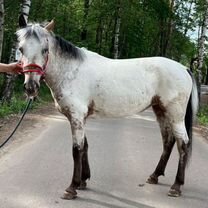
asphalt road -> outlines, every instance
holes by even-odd
[[[0,208],[136,208],[150,208],[154,207],[161,208],[208,208],[208,144],[199,135],[195,135],[192,159],[186,174],[186,185],[182,188],[183,194],[180,198],[172,198],[167,196],[168,191],[175,178],[178,156],[175,148],[166,170],[166,176],[161,178],[158,185],[145,184],[146,179],[153,171],[159,159],[161,153],[162,147],[161,139],[158,126],[151,112],[148,111],[140,115],[136,115],[130,118],[120,119],[109,119],[89,120],[87,126],[87,133],[89,145],[89,157],[91,169],[91,179],[88,183],[88,189],[84,191],[78,191],[78,199],[70,201],[64,200],[60,198],[71,180],[73,166],[72,165],[72,156],[71,139],[69,125],[65,118],[58,114],[42,117],[41,125],[36,125],[34,129],[24,132],[23,142],[9,144],[0,156]]]

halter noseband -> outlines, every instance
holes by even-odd
[[[42,76],[43,75],[44,75],[45,70],[43,69],[44,68],[36,64],[29,64],[23,67],[27,69],[23,69],[23,73],[34,72],[35,72]]]
[[[42,76],[45,75],[47,63],[48,63],[48,53],[46,59],[46,60],[44,65],[42,66],[41,66],[37,64],[32,63],[24,66],[23,69],[23,71],[22,71],[24,74],[30,72],[35,72],[40,75]]]

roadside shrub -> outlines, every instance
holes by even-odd
[[[207,105],[202,107],[199,109],[198,116],[198,118],[199,124],[204,125],[208,125],[208,106]]]

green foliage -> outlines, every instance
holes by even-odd
[[[11,103],[12,104],[5,104],[1,105],[0,110],[0,118],[4,117],[10,114],[17,113],[18,113],[22,112],[24,108],[25,102],[24,100],[18,99],[18,97],[13,97]]]
[[[175,0],[174,8],[171,8],[170,1],[165,0],[140,0],[121,0],[121,26],[119,42],[120,58],[128,58],[146,56],[152,56],[163,55],[180,61],[182,57],[186,56],[189,61],[192,55],[189,51],[195,51],[195,45],[190,43],[185,31],[193,29],[195,25],[194,16],[189,14],[189,6],[193,0]],[[115,17],[118,0],[99,0],[89,1],[90,3],[87,15],[85,15],[85,10],[84,5],[86,0],[60,0],[57,4],[57,0],[33,0],[31,6],[29,21],[36,22],[42,22],[50,20],[54,18],[56,23],[55,32],[72,42],[76,45],[85,47],[109,57],[113,57],[113,45],[115,25]],[[10,52],[12,43],[14,39],[14,33],[17,27],[19,9],[20,7],[20,1],[15,1],[9,0],[5,2],[5,33],[3,55],[3,62],[7,62]],[[83,29],[86,29],[87,35],[85,40],[80,39]],[[196,7],[200,12],[202,5],[200,2]],[[166,44],[169,40],[170,47],[167,48]],[[171,26],[171,36],[168,35]],[[197,14],[194,12],[195,18],[198,18]]]
[[[53,100],[52,96],[49,89],[43,81],[41,84],[39,95],[37,101],[38,106],[40,103],[40,105],[45,103],[46,102],[52,102]]]
[[[205,107],[201,107],[198,113],[198,120],[200,124],[204,125],[208,125],[208,106],[203,106]]]
[[[27,98],[26,100],[26,95],[23,95],[23,89],[19,89],[12,98],[11,102],[10,103],[6,103],[0,106],[0,118],[6,117],[7,116],[11,114],[18,114],[22,113],[26,106]],[[39,94],[39,97],[33,102],[32,109],[34,109],[38,107],[39,106],[43,105],[48,102],[52,102],[52,98],[48,88],[43,82],[41,85],[41,86]],[[16,86],[16,87],[21,85],[17,83]]]
[[[12,45],[14,42],[15,38],[15,34],[14,34],[18,25],[18,17],[17,19],[20,9],[20,1],[6,0],[4,5],[5,9],[5,13],[4,18],[5,16],[4,29],[4,37],[2,53],[2,62],[7,63],[8,63],[12,46]]]
[[[72,42],[79,47],[84,47],[108,57],[113,57],[113,46],[115,35],[115,26],[118,3],[120,2],[120,8],[121,25],[119,39],[119,54],[120,58],[129,58],[151,56],[165,56],[181,62],[186,65],[189,65],[190,59],[196,54],[197,46],[192,42],[188,36],[188,31],[194,30],[196,26],[201,24],[201,20],[204,15],[204,6],[205,0],[174,0],[174,6],[171,4],[173,0],[119,0],[89,0],[89,8],[85,8],[87,0],[32,0],[29,18],[29,22],[40,22],[40,23],[54,19],[56,24],[54,32],[59,35]],[[21,1],[5,0],[5,23],[4,40],[2,62],[8,62],[12,45],[15,39],[15,32],[18,26],[17,24]],[[22,92],[22,88],[23,78],[19,77],[15,87],[15,94]],[[40,95],[41,99],[46,96],[50,98],[50,92],[44,92],[45,86]],[[84,30],[86,33],[86,38],[81,38]],[[2,77],[0,74],[0,87],[2,82]]]

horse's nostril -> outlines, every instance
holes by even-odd
[[[35,86],[38,91],[40,87],[38,84],[38,83],[35,82]]]
[[[26,90],[26,84],[24,84],[23,87],[24,90]]]
[[[28,96],[36,96],[39,90],[39,86],[38,83],[37,83],[33,80],[29,80],[28,82],[23,85],[25,86],[23,86],[25,91]]]

